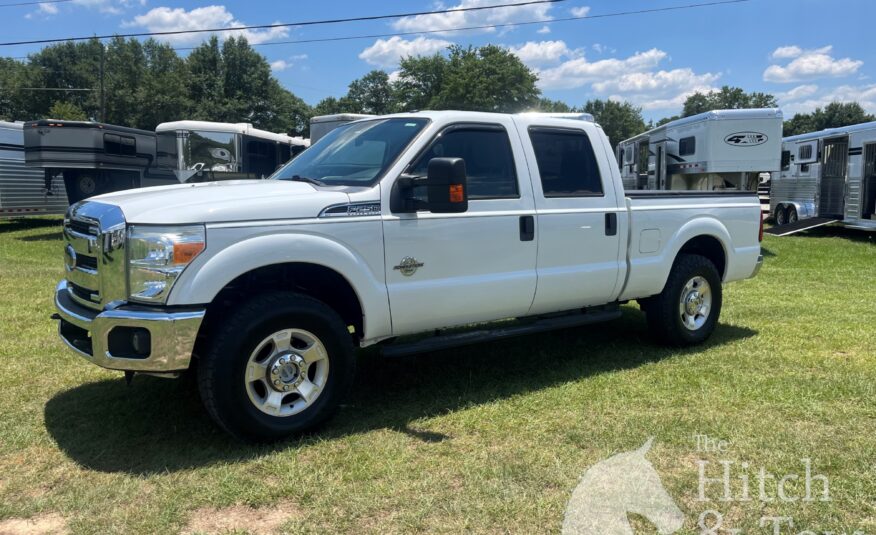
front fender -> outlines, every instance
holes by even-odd
[[[173,288],[168,300],[168,305],[209,304],[224,287],[241,275],[262,267],[285,263],[310,263],[326,267],[337,272],[349,282],[359,299],[365,319],[364,324],[364,339],[370,339],[388,335],[391,331],[388,297],[383,279],[383,266],[370,265],[363,257],[346,245],[328,237],[300,231],[245,236],[242,229],[211,229],[208,234],[208,248],[183,273]]]

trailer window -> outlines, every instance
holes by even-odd
[[[132,156],[136,155],[136,142],[135,138],[128,136],[122,136],[114,134],[104,134],[104,145],[106,153],[115,155]]]
[[[786,171],[790,169],[791,156],[791,152],[788,150],[783,150],[781,154],[781,170]]]
[[[800,160],[808,160],[812,158],[812,152],[813,148],[812,145],[803,145],[799,147],[798,158]]]
[[[696,142],[696,138],[693,136],[680,139],[679,144],[679,155],[682,156],[691,155],[695,153]]]
[[[603,194],[602,182],[596,158],[589,138],[584,131],[533,127],[528,130],[535,154],[543,191],[545,198],[558,197],[598,196]]]

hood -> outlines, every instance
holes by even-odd
[[[307,183],[275,180],[237,180],[154,187],[120,191],[97,196],[92,200],[121,207],[127,222],[146,224],[174,224],[207,223],[317,217],[322,210],[331,205],[350,202],[347,193],[321,189]]]

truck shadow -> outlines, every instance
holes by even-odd
[[[60,216],[56,217],[40,218],[31,217],[12,219],[4,221],[0,221],[0,233],[4,233],[28,230],[51,227],[57,227],[58,237],[60,237],[61,226],[63,222],[62,218]]]
[[[796,236],[810,238],[837,238],[860,243],[876,244],[876,232],[864,230],[851,229],[838,226],[825,226],[812,229],[799,234]]]
[[[380,358],[374,351],[362,353],[355,387],[336,417],[315,434],[272,445],[253,445],[236,442],[215,427],[201,406],[193,381],[136,377],[130,389],[122,379],[93,382],[63,392],[50,399],[45,408],[45,426],[62,451],[75,462],[88,469],[141,475],[189,469],[221,462],[241,461],[316,442],[379,429],[391,429],[425,442],[440,442],[453,437],[417,429],[413,421],[605,373],[628,369],[668,358],[683,358],[707,348],[754,336],[757,331],[744,327],[721,325],[704,347],[677,350],[656,346],[648,337],[641,312],[633,307],[625,307],[623,318],[595,327],[576,328],[394,360]]]

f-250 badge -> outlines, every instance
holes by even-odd
[[[766,134],[755,132],[739,132],[726,136],[724,139],[725,143],[732,146],[738,146],[743,147],[760,145],[764,143],[768,140],[768,136]]]
[[[394,270],[398,270],[402,275],[406,276],[410,276],[414,274],[419,268],[425,265],[421,262],[417,261],[414,257],[404,257],[399,265],[394,266]]]

